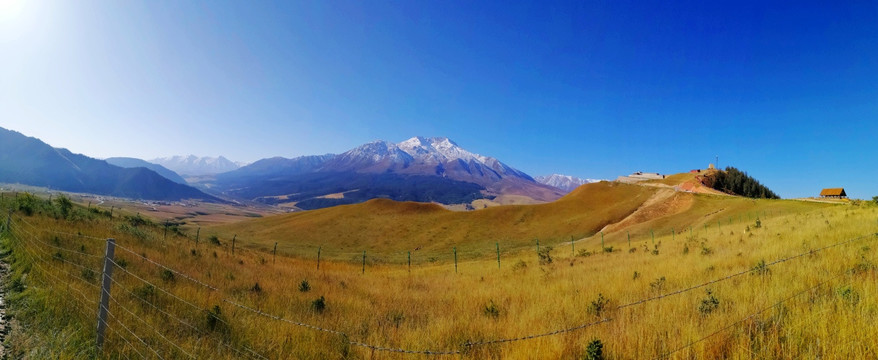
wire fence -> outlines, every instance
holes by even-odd
[[[159,358],[198,357],[176,341],[168,337],[165,330],[145,319],[109,290],[94,284],[87,274],[100,273],[93,262],[104,259],[127,277],[126,281],[147,285],[166,295],[170,299],[197,313],[210,317],[211,312],[134,273],[113,259],[67,247],[41,239],[38,233],[51,233],[103,242],[107,240],[98,237],[57,231],[35,226],[22,217],[14,217],[15,222],[5,230],[13,234],[20,242],[21,253],[38,269],[40,274],[59,284],[67,284],[69,289],[75,292],[77,307],[86,317],[91,316],[86,309],[102,308],[109,315],[109,319],[98,319],[119,339],[129,348],[142,358],[149,353]],[[427,355],[452,355],[465,353],[476,347],[488,345],[523,341],[573,332],[614,321],[608,317],[551,331],[514,337],[464,342],[460,348],[450,349],[406,349],[372,344],[356,339],[344,332],[275,315],[220,295],[221,301],[244,311],[269,319],[306,329],[340,336],[350,345],[375,351]],[[248,346],[219,339],[180,316],[173,313],[168,306],[162,307],[135,292],[131,286],[114,277],[110,277],[110,282],[130,298],[159,313],[166,319],[190,330],[202,338],[209,338],[239,358],[267,358]],[[761,270],[757,268],[750,268],[701,283],[617,306],[613,310],[620,310],[675,296]],[[210,292],[223,293],[219,288],[177,269],[147,257],[127,245],[115,244],[120,250],[158,268],[176,275]],[[792,295],[770,306],[761,309],[700,339],[663,354],[658,358],[665,358],[739,324],[783,303],[826,284],[836,276]],[[765,263],[764,269],[837,247],[872,238],[877,238],[878,234],[868,234],[840,241]],[[44,267],[53,264],[51,260],[77,270],[79,274],[63,268],[54,269],[70,277],[66,282]],[[114,310],[99,304],[95,299],[105,295],[112,303]],[[79,288],[69,286],[74,282],[86,288],[98,290],[98,294],[88,294]],[[156,343],[166,344],[171,351],[158,351]],[[220,317],[214,318],[227,326],[232,326]],[[134,322],[137,326],[125,325]]]

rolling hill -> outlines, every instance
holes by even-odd
[[[733,217],[737,220],[746,214],[761,211],[798,211],[822,206],[791,200],[757,200],[738,197],[678,192],[666,186],[637,185],[603,181],[584,185],[555,202],[533,205],[515,205],[495,207],[470,212],[453,212],[436,205],[377,199],[358,204],[270,217],[217,227],[212,230],[225,237],[237,234],[239,240],[248,241],[265,248],[277,241],[288,246],[291,254],[308,254],[319,245],[343,253],[366,250],[389,253],[415,250],[426,252],[445,251],[454,245],[459,249],[489,249],[497,242],[502,242],[507,249],[532,246],[538,238],[545,245],[592,238],[603,230],[609,243],[623,241],[627,234],[639,237],[645,236],[655,229],[676,229],[681,231],[691,226],[711,225]]]
[[[146,168],[124,168],[112,165],[104,161],[73,153],[65,149],[56,149],[34,137],[28,137],[17,132],[0,128],[0,183],[17,183],[51,188],[57,190],[139,199],[162,200],[201,199],[212,201],[220,200],[191,187],[176,183]]]

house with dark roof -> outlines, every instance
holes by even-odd
[[[846,191],[842,188],[826,188],[821,191],[820,196],[822,198],[836,198],[840,199],[847,198]]]

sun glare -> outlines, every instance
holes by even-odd
[[[23,6],[24,0],[0,0],[0,24],[14,21],[17,18],[21,11]]]

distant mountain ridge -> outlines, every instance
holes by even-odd
[[[373,198],[383,197],[403,201],[428,201],[450,204],[468,203],[476,199],[491,198],[501,195],[522,195],[541,201],[552,201],[562,197],[565,192],[551,186],[540,184],[527,174],[493,158],[476,154],[462,148],[448,138],[440,137],[414,137],[403,142],[373,141],[337,155],[329,154],[288,159],[279,157],[263,159],[233,171],[217,175],[213,181],[202,185],[226,194],[272,204],[284,203],[303,208],[313,208],[360,202]]]
[[[598,182],[601,180],[591,179],[584,179],[568,175],[554,174],[546,176],[538,176],[533,179],[539,183],[555,187],[564,190],[565,192],[569,192],[584,184]]]
[[[73,153],[65,149],[56,149],[38,139],[13,131],[0,128],[0,182],[25,184],[35,186],[48,187],[58,190],[138,199],[161,200],[201,199],[213,201],[219,200],[192,187],[176,183],[144,167],[124,168],[112,165],[104,161]]]
[[[214,157],[200,157],[193,155],[187,156],[175,156],[151,159],[147,161],[156,164],[161,165],[181,175],[187,176],[194,176],[213,175],[235,170],[244,165],[244,163],[238,162],[234,162],[222,156]]]
[[[105,159],[106,162],[113,165],[125,168],[132,168],[143,167],[151,170],[166,178],[179,184],[188,185],[186,181],[177,173],[160,165],[148,162],[140,159],[127,157],[114,157]]]

